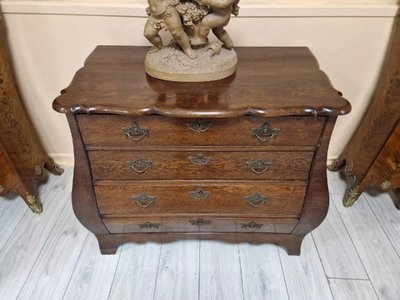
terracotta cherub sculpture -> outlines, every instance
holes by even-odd
[[[237,15],[239,0],[148,0],[149,6],[147,10],[149,17],[144,30],[144,35],[154,46],[147,54],[145,60],[145,67],[146,73],[153,77],[166,80],[192,82],[218,80],[229,76],[234,73],[237,62],[237,55],[233,49],[233,43],[229,35],[224,28],[229,22],[231,14]],[[168,45],[164,45],[159,32],[163,29],[168,29],[173,39]],[[211,29],[219,41],[209,41],[207,37]]]
[[[215,35],[223,44],[227,49],[233,49],[233,42],[228,34],[224,28],[230,21],[231,14],[237,16],[238,14],[239,8],[238,4],[240,0],[194,0],[199,4],[204,6],[208,6],[211,12],[203,18],[199,24],[196,29],[195,36],[190,41],[193,46],[205,45],[208,41],[207,37],[211,29]]]
[[[156,51],[162,49],[163,45],[161,37],[159,35],[159,31],[165,26],[169,31],[176,42],[182,49],[187,56],[192,59],[196,57],[196,53],[192,50],[189,39],[183,28],[180,16],[175,7],[179,4],[179,0],[148,0],[149,6],[147,10],[149,17],[144,29],[144,36],[157,48],[151,51]]]

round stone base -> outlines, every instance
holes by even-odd
[[[151,49],[147,54],[145,60],[145,70],[147,74],[155,78],[171,81],[186,82],[201,82],[219,80],[227,77],[231,75],[235,72],[237,61],[237,55],[235,51],[222,48],[218,54],[212,56],[212,51],[206,47],[195,49],[197,57],[191,60],[183,51],[172,46],[167,46],[153,53]]]

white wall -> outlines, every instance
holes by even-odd
[[[136,0],[116,1],[97,0],[97,3],[62,1],[30,1],[10,0],[0,2],[8,30],[11,49],[22,96],[47,151],[61,164],[72,164],[72,145],[69,129],[64,116],[53,111],[51,107],[52,100],[58,95],[60,90],[68,85],[77,69],[81,67],[85,58],[98,44],[141,45],[149,45],[142,35],[146,16],[144,10],[146,6],[145,2]],[[338,156],[355,129],[367,105],[378,76],[397,9],[396,0],[381,0],[378,5],[371,5],[378,1],[360,0],[346,1],[336,0],[333,7],[332,1],[322,0],[316,1],[312,0],[306,1],[289,0],[285,1],[259,0],[241,1],[240,17],[232,19],[228,29],[237,46],[308,46],[318,59],[321,69],[327,73],[334,87],[343,92],[345,97],[352,103],[353,110],[350,115],[340,118],[334,131],[328,155],[331,159]],[[337,5],[344,2],[363,3],[369,5]],[[284,3],[288,5],[267,5],[267,3]],[[319,5],[308,5],[311,3],[323,3]]]
[[[397,0],[241,0],[242,3],[251,4],[284,5],[339,5],[380,5],[393,4],[397,4],[400,2]],[[128,4],[146,3],[146,0],[43,0],[40,2],[50,2],[54,3],[59,2],[77,2],[81,3],[84,2],[114,4],[121,4],[119,3]],[[9,0],[6,2],[28,2],[25,0]]]

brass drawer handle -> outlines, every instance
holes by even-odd
[[[141,194],[133,196],[132,198],[137,205],[143,208],[147,208],[148,207],[156,201],[157,197],[155,196],[150,196],[145,193],[141,193]]]
[[[147,222],[142,224],[141,224],[138,226],[142,229],[158,229],[160,228],[160,224],[159,223],[155,223]]]
[[[256,208],[261,206],[263,204],[268,200],[268,198],[267,196],[263,196],[258,193],[254,193],[256,194],[250,195],[245,197],[245,202],[252,206]]]
[[[260,128],[253,128],[252,131],[253,137],[254,137],[263,142],[266,142],[276,138],[280,130],[279,128],[273,128],[267,123],[269,122],[265,122]]]
[[[208,164],[211,160],[213,158],[206,156],[202,155],[204,154],[199,153],[194,156],[189,156],[188,159],[189,162],[196,165],[201,166]]]
[[[138,141],[146,137],[147,136],[149,136],[149,128],[141,128],[137,122],[133,122],[133,124],[129,127],[124,127],[122,128],[122,132],[128,137],[135,141]]]
[[[153,164],[154,163],[150,160],[145,160],[140,158],[138,159],[137,159],[130,161],[127,162],[129,167],[134,171],[137,173],[143,173],[152,168]]]
[[[260,175],[264,173],[269,170],[272,166],[272,162],[262,159],[257,159],[247,162],[248,169],[252,171],[254,173],[258,175]]]
[[[207,199],[210,195],[211,193],[207,191],[206,191],[200,187],[193,191],[189,191],[188,193],[190,197],[191,198],[197,200],[202,200]]]
[[[191,225],[202,226],[211,224],[211,221],[207,220],[204,220],[200,218],[196,220],[193,220],[189,221]]]
[[[208,130],[212,125],[212,123],[203,121],[198,119],[194,121],[186,123],[186,126],[191,130],[198,133],[204,132]]]
[[[262,229],[260,228],[264,225],[262,224],[255,223],[253,220],[253,222],[247,223],[242,223],[241,226],[242,229]]]

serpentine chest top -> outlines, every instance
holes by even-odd
[[[74,212],[83,225],[97,236],[102,253],[111,254],[116,252],[118,245],[127,242],[168,242],[180,239],[211,239],[229,242],[274,243],[286,247],[289,254],[299,254],[302,238],[321,223],[328,211],[328,195],[326,175],[326,157],[330,136],[337,116],[350,112],[350,104],[333,88],[312,54],[307,48],[237,48],[239,61],[235,75],[222,80],[200,83],[185,83],[169,82],[151,78],[145,74],[143,63],[147,48],[124,46],[98,46],[87,59],[84,67],[77,72],[72,82],[53,103],[53,109],[66,114],[72,132],[75,157],[75,168],[72,197]]]

